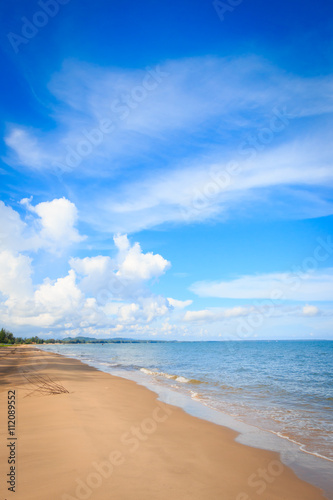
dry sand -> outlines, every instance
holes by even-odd
[[[100,372],[76,360],[38,350],[32,347],[0,347],[0,500],[71,500],[76,499],[125,500],[317,500],[325,498],[321,491],[301,480],[288,468],[281,463],[277,454],[245,446],[235,442],[236,432],[191,416],[178,408],[158,402],[155,394],[131,381]],[[7,420],[7,391],[15,391],[16,403],[16,441],[8,435]],[[12,457],[15,452],[15,493],[7,490],[6,477],[10,470],[8,459],[11,448],[8,444],[12,443]],[[63,387],[69,392],[61,392]]]

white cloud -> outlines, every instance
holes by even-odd
[[[60,199],[55,199],[50,202],[42,202],[31,208],[40,218],[40,222],[42,229],[40,234],[41,238],[54,242],[58,245],[63,246],[73,243],[81,242],[86,237],[80,236],[75,226],[78,219],[78,214],[76,206],[66,198],[62,198]]]
[[[117,276],[126,280],[149,280],[154,277],[156,278],[162,275],[170,267],[170,263],[159,254],[147,253],[142,253],[142,251],[139,243],[135,243],[131,248],[126,236],[116,236],[114,239],[116,245],[119,251],[118,262],[119,262]]]
[[[130,243],[126,234],[115,234],[113,240],[114,238],[114,242],[120,253],[121,252],[126,252],[128,251],[130,247]]]
[[[23,235],[26,230],[26,225],[21,219],[18,213],[10,207],[5,205],[0,199],[0,249],[4,249],[9,250],[18,251],[22,250],[23,242]]]
[[[33,289],[31,277],[32,273],[31,262],[30,258],[20,254],[16,255],[7,250],[0,252],[0,291],[5,297],[14,300],[12,301],[21,300],[27,298],[31,295]]]
[[[75,258],[70,259],[70,265],[82,278],[80,282],[80,289],[87,294],[93,294],[97,299],[99,303],[106,304],[110,299],[125,300],[129,300],[145,294],[145,283],[154,278],[157,278],[164,274],[171,264],[160,255],[151,252],[143,253],[139,243],[130,244],[127,235],[115,235],[114,240],[117,251],[117,255],[113,258],[106,256],[87,257],[83,259]]]
[[[115,311],[119,322],[130,323],[143,323],[145,324],[150,323],[157,318],[163,317],[170,311],[167,300],[163,297],[159,296],[151,296],[149,297],[139,297],[136,303],[125,304],[125,305],[120,304],[118,308]]]
[[[66,316],[67,313],[72,314],[80,305],[84,298],[82,293],[76,285],[76,276],[74,271],[70,270],[68,275],[63,278],[58,278],[54,283],[46,282],[37,289],[35,293],[35,299],[36,307],[47,311],[61,317]]]
[[[114,271],[114,264],[109,256],[102,256],[100,255],[95,257],[86,257],[82,259],[78,258],[73,258],[69,261],[71,268],[75,270],[82,279],[80,281],[80,288],[84,293],[89,295],[98,296],[101,290],[115,290],[116,279]]]
[[[302,311],[305,316],[315,316],[319,313],[319,309],[315,306],[311,305],[307,305],[303,307]]]
[[[90,257],[86,257],[82,259],[78,258],[71,258],[70,263],[71,267],[77,271],[80,274],[91,277],[95,275],[99,277],[109,271],[112,264],[110,257],[104,256],[99,255],[99,256],[88,258]]]
[[[45,150],[44,152],[42,146],[31,130],[17,127],[13,127],[5,138],[5,143],[17,153],[18,161],[22,164],[27,164],[31,167],[37,169],[43,167],[49,159],[49,155]]]
[[[170,311],[168,301],[164,297],[160,296],[155,296],[153,297],[144,297],[142,300],[142,307],[144,315],[146,321],[150,322],[154,320],[155,318],[159,318],[166,315]]]
[[[236,306],[238,307],[229,308],[224,310],[223,312],[223,316],[226,318],[238,317],[243,316],[251,312],[252,312],[252,307],[244,307]]]
[[[171,298],[168,298],[167,300],[172,307],[176,309],[183,309],[192,304],[194,302],[191,300],[187,300],[183,301]]]
[[[1,224],[0,237],[0,249],[6,249],[16,252],[44,250],[59,251],[75,243],[79,243],[85,239],[85,236],[81,236],[75,226],[78,221],[78,214],[76,206],[66,198],[62,198],[40,203],[35,206],[31,205],[31,199],[25,199],[21,200],[21,205],[29,212],[25,222],[22,220],[18,212],[14,210],[0,201],[0,220]]]
[[[246,275],[229,281],[201,282],[194,283],[189,289],[200,297],[213,297],[235,299],[255,299],[259,298],[275,300],[279,299],[309,301],[307,300],[328,301],[332,300],[332,288],[333,268],[324,268],[326,269],[309,272],[273,273],[257,275]]]
[[[184,320],[187,321],[201,321],[214,318],[214,314],[212,311],[208,310],[201,310],[197,311],[188,311],[185,313]]]
[[[120,307],[119,308],[117,312],[118,314],[119,320],[125,322],[125,323],[130,322],[136,322],[137,320],[137,314],[140,310],[139,305],[135,303],[130,303],[132,304],[126,304]]]
[[[209,309],[194,311],[187,311],[184,316],[184,321],[192,322],[201,321],[206,321],[208,322],[225,320],[229,318],[235,318],[245,316],[251,313],[254,309],[252,306],[248,307],[239,307],[227,308],[219,308]]]

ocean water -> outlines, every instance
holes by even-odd
[[[275,435],[294,444],[301,453],[322,459],[330,468],[333,464],[333,388],[332,384],[333,362],[333,341],[230,341],[226,342],[195,342],[120,344],[94,344],[43,346],[43,349],[76,358],[109,373],[131,379],[143,384],[159,393],[166,389],[176,397],[182,395],[181,401],[192,400],[205,407]]]

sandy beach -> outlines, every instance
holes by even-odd
[[[277,454],[245,446],[235,442],[236,432],[188,415],[183,410],[157,401],[155,394],[131,381],[106,374],[75,360],[26,346],[0,348],[0,500],[68,500],[72,499],[121,500],[295,500],[317,500],[326,498],[321,491],[299,479],[292,470],[282,464]],[[8,429],[8,400],[15,409],[15,423],[10,424],[11,436]],[[7,491],[11,484],[14,491]]]

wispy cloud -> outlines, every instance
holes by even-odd
[[[197,323],[213,323],[218,322],[224,324],[237,324],[237,319],[241,319],[241,323],[238,324],[244,324],[245,319],[253,317],[259,313],[264,317],[266,312],[265,309],[265,305],[262,305],[261,309],[254,305],[250,305],[245,307],[237,306],[230,308],[218,308],[218,307],[201,310],[194,310],[186,311],[182,319],[184,322]],[[322,315],[322,316],[331,317],[333,313],[332,309],[328,308],[321,309],[316,306],[309,304],[302,306],[291,306],[281,305],[277,306],[266,314],[266,318],[280,318],[291,317],[295,318],[304,316],[305,317],[312,317]]]
[[[9,124],[5,141],[8,147],[6,161],[16,168],[40,170],[47,174],[60,176],[76,195],[80,212],[85,221],[97,228],[111,233],[136,231],[168,222],[184,223],[225,216],[249,199],[259,203],[274,195],[280,196],[292,218],[332,214],[332,204],[324,188],[332,184],[332,142],[327,132],[333,110],[332,77],[302,78],[284,72],[259,57],[249,56],[241,58],[220,58],[206,57],[169,61],[154,67],[130,70],[97,67],[75,61],[66,61],[61,71],[52,77],[48,87],[56,100],[50,116],[55,126],[49,131],[33,129],[16,124]],[[86,182],[83,197],[76,186],[77,178],[105,179],[97,195]],[[231,163],[239,166],[229,180],[225,180]],[[92,204],[100,211],[97,218],[91,208]],[[314,196],[311,190],[313,184],[319,188]],[[312,117],[311,132],[308,127],[308,117]]]
[[[222,321],[229,318],[235,318],[245,316],[248,314],[250,314],[253,309],[252,307],[241,307],[237,307],[229,308],[215,308],[202,310],[186,311],[183,320],[187,322],[199,322],[197,321],[209,322]]]
[[[175,154],[185,140],[203,147],[229,143],[234,147],[234,140],[229,133],[237,133],[240,139],[246,132],[258,129],[272,113],[273,108],[279,107],[287,110],[290,119],[327,114],[333,112],[332,81],[330,77],[300,79],[296,76],[287,74],[258,57],[251,56],[237,59],[206,57],[169,61],[152,68],[144,68],[140,70],[107,69],[73,61],[65,62],[61,71],[53,76],[48,89],[58,101],[51,114],[55,124],[54,130],[48,132],[35,130],[12,124],[6,140],[13,153],[12,161],[31,168],[52,169],[52,165],[64,159],[68,146],[77,151],[79,142],[86,139],[89,130],[98,127],[103,120],[111,120],[114,130],[86,156],[80,167],[81,175],[91,173],[91,166],[98,162],[100,173],[110,173],[113,169],[110,162],[116,158],[136,157],[140,152],[163,147],[170,155],[169,145],[173,144]]]
[[[228,175],[229,162],[213,158],[203,158],[189,166],[181,166],[171,171],[150,175],[144,180],[130,183],[113,195],[111,200],[105,193],[98,205],[100,217],[98,221],[85,212],[88,221],[102,228],[105,220],[115,220],[112,230],[136,231],[168,222],[185,223],[215,218],[221,215],[228,216],[250,201],[254,207],[266,202],[269,197],[280,197],[279,204],[270,206],[271,215],[277,217],[302,218],[332,214],[333,206],[327,192],[327,186],[333,183],[333,171],[330,156],[332,155],[331,146],[327,138],[320,137],[309,139],[304,137],[299,141],[280,146],[258,154],[255,160],[245,160],[236,155],[237,169],[235,174]],[[312,185],[317,187],[316,195],[312,191]]]
[[[232,299],[269,299],[275,301],[281,299],[299,301],[332,301],[332,293],[333,267],[310,272],[274,273],[255,275],[248,275],[227,281],[204,281],[195,283],[190,287],[191,291],[201,297],[212,297]],[[304,314],[309,314],[315,310],[306,306],[303,309]]]

